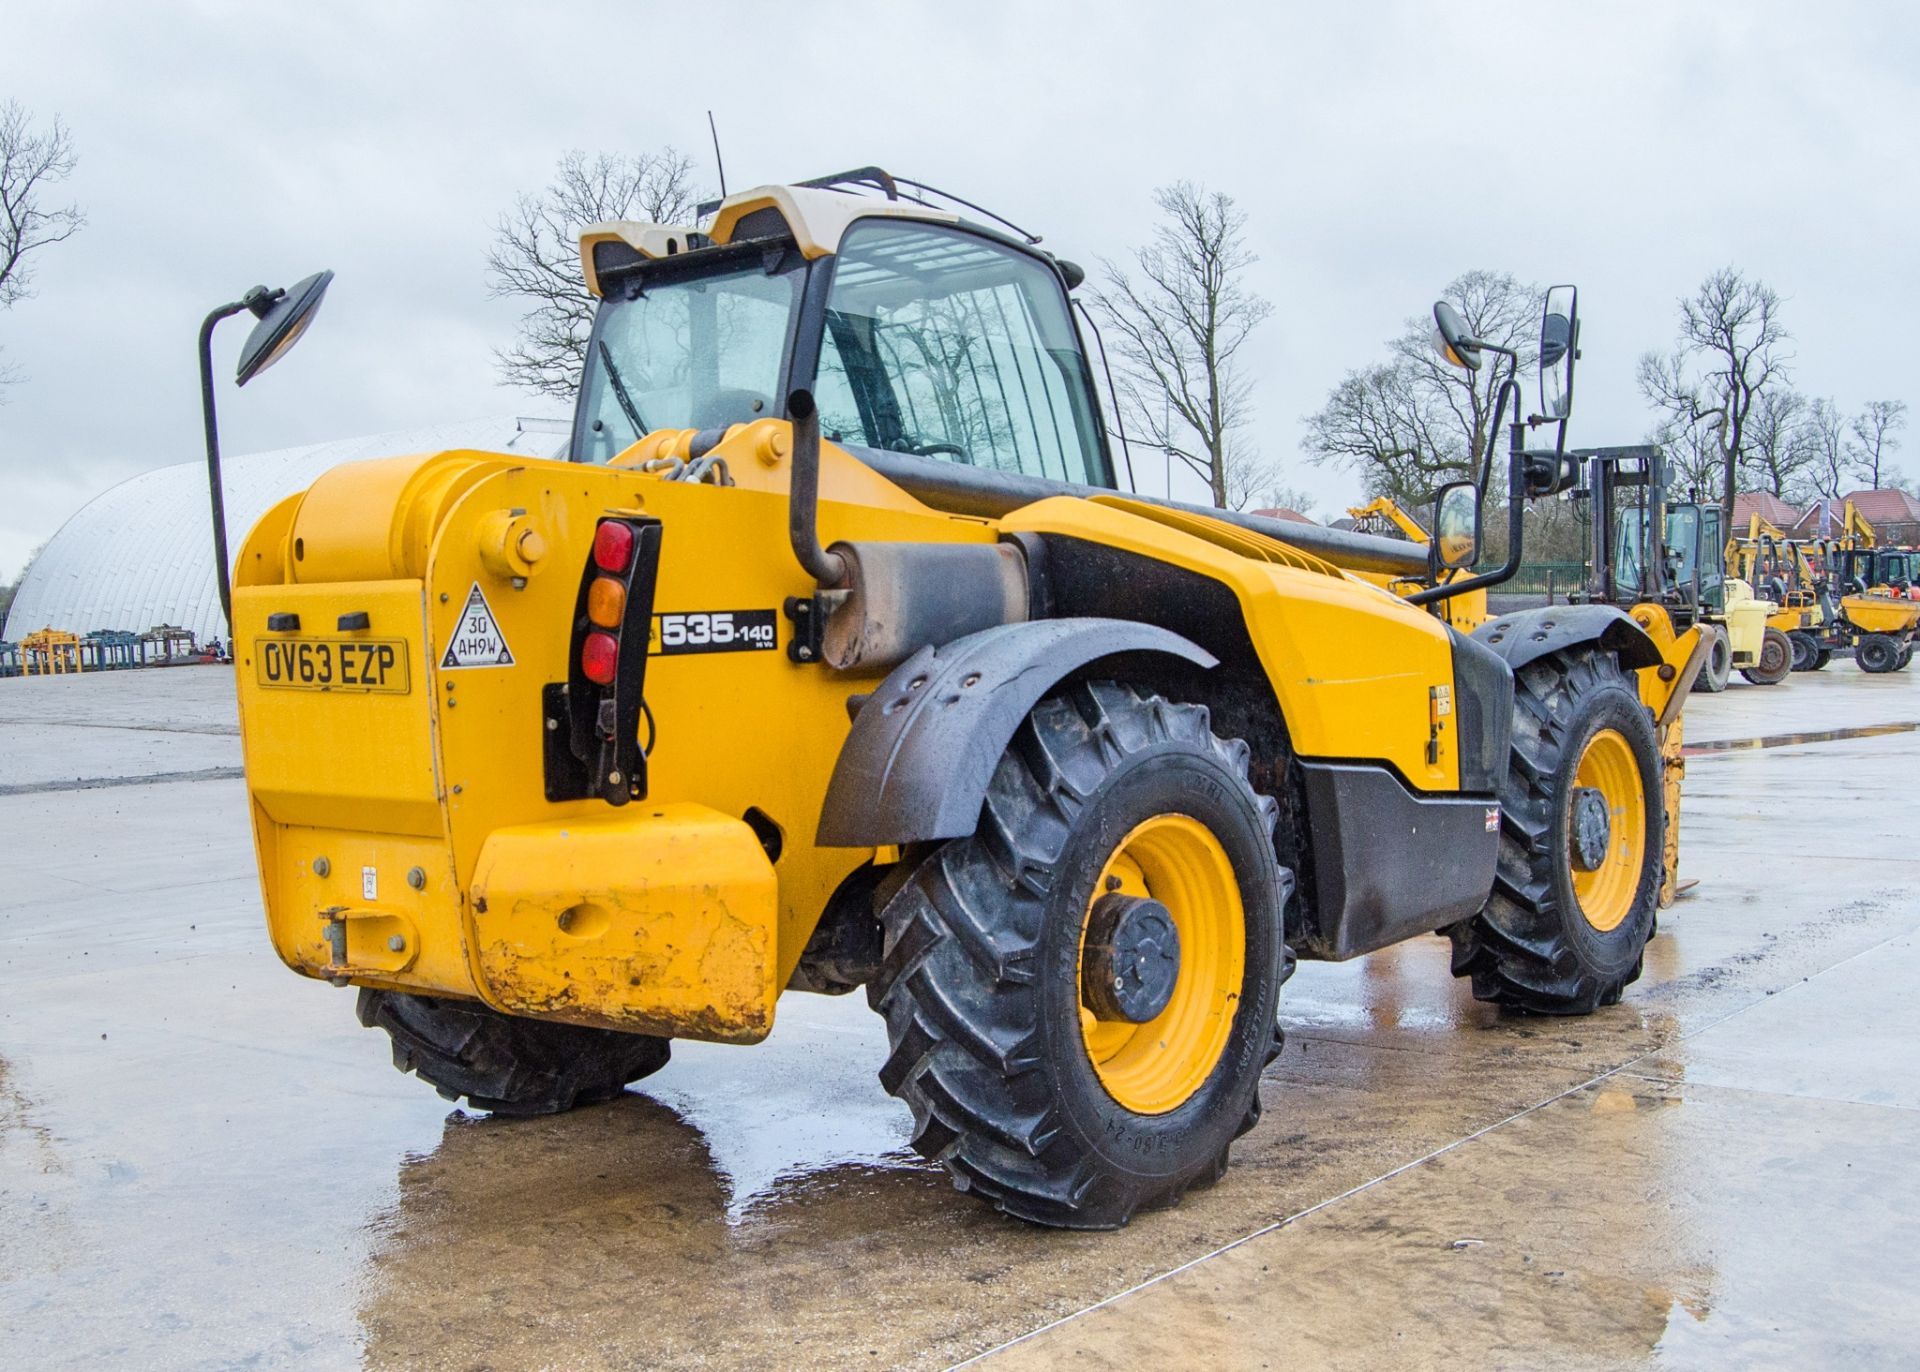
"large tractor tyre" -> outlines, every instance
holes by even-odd
[[[1712,639],[1707,658],[1692,686],[1692,690],[1705,693],[1718,693],[1727,689],[1732,669],[1732,655],[1729,637],[1724,629],[1716,625],[1703,625],[1703,632],[1711,633]]]
[[[1787,635],[1791,652],[1791,672],[1803,672],[1817,670],[1816,661],[1820,652],[1818,641],[1813,635],[1804,631],[1790,631]]]
[[[1274,855],[1275,803],[1249,785],[1247,745],[1213,735],[1208,710],[1098,681],[1039,702],[996,767],[976,833],[935,851],[883,911],[885,954],[869,1000],[887,1021],[891,1050],[880,1081],[912,1109],[914,1148],[946,1167],[958,1187],[1025,1221],[1078,1229],[1116,1229],[1141,1208],[1170,1205],[1224,1173],[1230,1142],[1258,1120],[1260,1072],[1279,1052],[1278,991],[1291,965],[1282,920],[1289,879]]]
[[[627,1084],[659,1070],[670,1059],[669,1039],[506,1015],[476,1002],[361,988],[356,1012],[363,1026],[385,1028],[391,1038],[395,1068],[419,1075],[450,1101],[464,1097],[475,1107],[502,1116],[550,1115],[616,1098]]]
[[[1901,645],[1890,636],[1881,634],[1867,634],[1861,638],[1855,653],[1857,664],[1865,672],[1873,674],[1885,674],[1896,670],[1899,664]]]
[[[1664,817],[1659,752],[1651,724],[1630,677],[1613,654],[1588,646],[1541,658],[1517,673],[1510,768],[1501,790],[1501,835],[1494,890],[1478,915],[1451,928],[1454,974],[1471,977],[1475,997],[1510,1009],[1541,1014],[1584,1014],[1618,1001],[1625,987],[1640,976],[1644,946],[1654,932],[1662,867]]]
[[[1810,670],[1818,671],[1823,669],[1831,662],[1833,655],[1833,649],[1823,646],[1819,648]]]
[[[1774,685],[1784,681],[1793,669],[1794,649],[1786,633],[1769,626],[1765,631],[1761,650],[1755,667],[1741,669],[1742,676],[1750,683],[1758,685]]]
[[[1912,640],[1902,644],[1894,670],[1905,670],[1911,662],[1915,652],[1916,645]]]

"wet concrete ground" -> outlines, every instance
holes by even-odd
[[[463,1115],[389,1066],[385,1036],[357,1027],[350,993],[294,978],[277,964],[261,933],[228,680],[214,667],[0,684],[0,1364],[9,1367],[938,1367],[984,1354],[987,1366],[1894,1366],[1918,1360],[1920,1158],[1918,731],[1846,732],[1920,720],[1915,673],[1870,679],[1842,662],[1771,690],[1743,686],[1689,704],[1689,740],[1702,747],[1690,761],[1682,864],[1699,889],[1670,912],[1626,1003],[1579,1022],[1506,1019],[1478,1005],[1448,976],[1445,941],[1427,938],[1349,965],[1303,964],[1282,1002],[1291,1040],[1265,1079],[1266,1115],[1220,1186],[1112,1235],[1049,1234],[994,1217],[903,1151],[906,1118],[874,1080],[884,1037],[862,998],[787,997],[774,1038],[756,1050],[680,1044],[672,1065],[617,1104],[556,1120],[510,1123]]]

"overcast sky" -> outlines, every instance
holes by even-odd
[[[482,262],[494,219],[518,191],[542,186],[561,152],[682,147],[711,175],[704,110],[716,111],[733,188],[875,163],[966,195],[1043,234],[1052,250],[1090,265],[1147,235],[1152,187],[1184,176],[1234,194],[1249,213],[1255,287],[1278,307],[1253,343],[1259,446],[1335,515],[1358,481],[1299,459],[1301,422],[1346,369],[1363,364],[1456,273],[1478,266],[1580,285],[1585,329],[1573,436],[1583,444],[1638,440],[1649,420],[1631,382],[1636,355],[1671,340],[1676,299],[1725,263],[1756,273],[1787,296],[1799,387],[1853,410],[1869,398],[1909,398],[1920,228],[1920,7],[1886,3],[1366,3],[867,3],[650,5],[145,3],[10,5],[0,25],[0,95],[69,124],[82,162],[67,190],[88,213],[87,229],[36,262],[38,296],[0,315],[0,358],[25,374],[0,403],[0,581],[91,495],[137,471],[201,455],[193,340],[202,314],[257,282],[278,285],[325,266],[339,278],[299,353],[241,392],[222,381],[223,433],[231,454],[491,413],[555,413],[556,403],[500,387],[490,349],[511,337],[517,310],[485,297]],[[227,378],[245,327],[236,320],[219,339],[216,367]]]

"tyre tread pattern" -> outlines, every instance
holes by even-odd
[[[1552,842],[1557,797],[1552,789],[1582,697],[1610,687],[1633,693],[1632,682],[1613,654],[1587,647],[1539,659],[1517,674],[1510,771],[1501,791],[1500,845],[1494,887],[1486,906],[1475,916],[1451,927],[1453,975],[1471,978],[1474,997],[1512,1009],[1537,1014],[1576,1015],[1619,1002],[1625,988],[1642,974],[1640,955],[1622,975],[1602,979],[1583,966],[1561,931],[1554,884],[1557,864],[1563,860]],[[1648,854],[1657,863],[1662,850],[1662,816],[1656,808],[1649,816]]]
[[[418,1075],[450,1100],[466,1099],[474,1107],[500,1115],[529,1116],[553,1114],[617,1098],[626,1085],[666,1066],[671,1051],[668,1039],[599,1028],[510,1016],[475,1002],[361,988],[356,1012],[363,1026],[383,1028],[391,1037],[395,1068]]]
[[[1207,707],[1143,695],[1130,686],[1095,681],[1040,701],[995,770],[976,835],[948,843],[932,855],[882,913],[886,944],[880,974],[869,986],[870,1004],[886,1018],[892,1048],[880,1077],[885,1088],[910,1107],[915,1150],[946,1167],[957,1185],[1016,1217],[1059,1227],[1106,1229],[1124,1225],[1137,1208],[1174,1205],[1187,1190],[1211,1184],[1225,1171],[1226,1152],[1142,1195],[1112,1185],[1080,1142],[1060,1126],[1042,1053],[1035,997],[1004,993],[1035,978],[1052,874],[1078,814],[1117,762],[1154,742],[1171,740],[1212,751],[1244,783],[1250,757],[1246,743],[1213,735]],[[1279,812],[1271,797],[1253,798],[1270,832]],[[1257,1089],[1238,1130],[1251,1128],[1260,1111]],[[1277,1025],[1266,1061],[1278,1054],[1282,1040]]]
[[[1867,634],[1862,637],[1855,651],[1856,662],[1864,672],[1871,674],[1885,674],[1896,670],[1901,663],[1901,644],[1890,636],[1879,634]]]

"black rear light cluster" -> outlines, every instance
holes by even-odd
[[[616,806],[646,796],[646,757],[639,740],[649,633],[661,537],[661,523],[645,516],[606,516],[599,521],[577,597],[567,684],[548,687],[545,700],[548,732],[546,791],[550,801],[597,795]],[[554,734],[565,732],[563,753]]]

